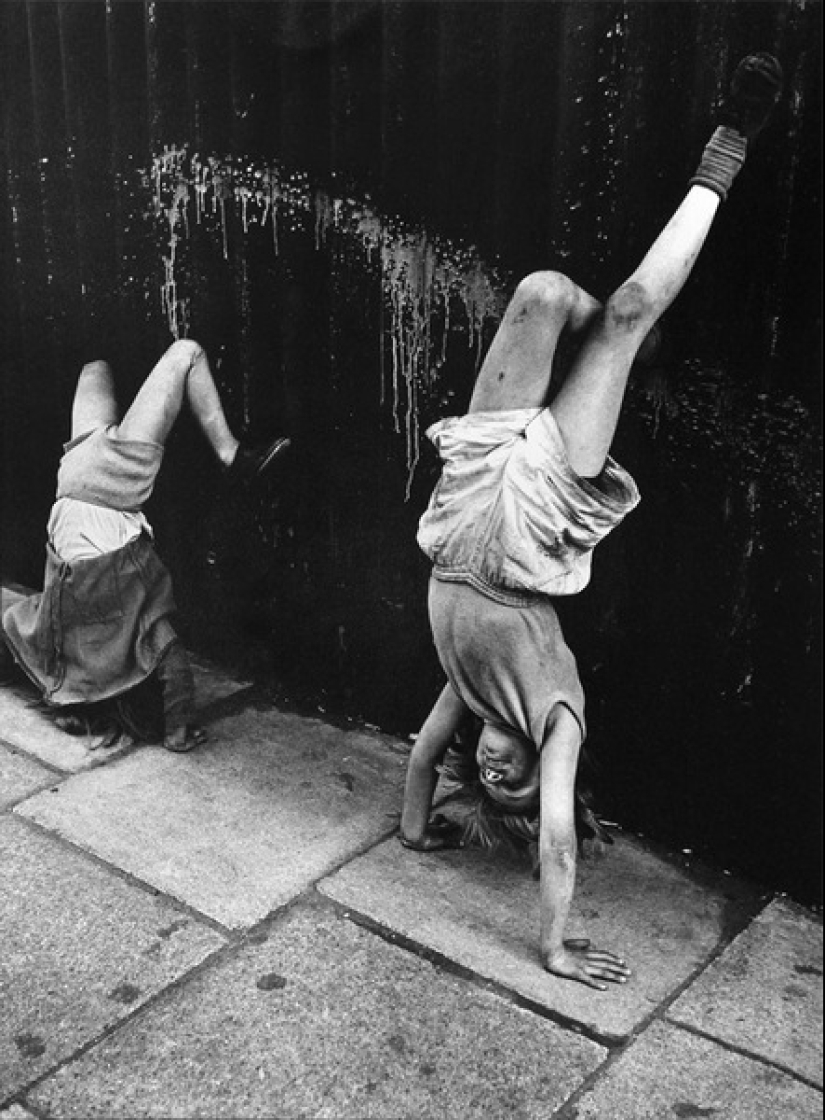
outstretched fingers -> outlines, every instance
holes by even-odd
[[[205,742],[208,738],[208,732],[203,728],[195,725],[187,724],[175,728],[166,734],[163,741],[164,748],[174,753],[186,753]]]
[[[630,971],[625,962],[613,954],[605,951],[594,950],[586,952],[584,970],[590,978],[600,978],[615,983],[625,983],[630,975]]]
[[[624,960],[616,954],[609,951],[590,947],[590,942],[586,939],[571,939],[564,942],[563,951],[553,956],[546,964],[548,971],[559,976],[579,981],[598,990],[606,990],[609,983],[624,984],[631,975],[631,971]]]

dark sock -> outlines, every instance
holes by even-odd
[[[724,200],[746,157],[748,141],[753,139],[766,124],[782,90],[783,74],[778,61],[770,55],[763,52],[748,56],[740,62],[732,78],[729,94],[719,113],[719,125],[705,148],[699,166],[689,185],[701,185],[714,191]]]

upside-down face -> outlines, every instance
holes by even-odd
[[[489,796],[503,807],[518,813],[538,806],[539,800],[540,774],[539,754],[531,741],[513,732],[485,723],[479,739],[476,756],[479,767],[479,778]]]

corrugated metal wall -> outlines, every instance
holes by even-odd
[[[561,268],[602,297],[631,270],[685,190],[732,63],[750,49],[773,49],[787,68],[789,95],[733,192],[688,289],[666,320],[668,346],[660,368],[637,379],[615,450],[640,481],[645,503],[599,553],[593,587],[564,606],[564,620],[584,675],[601,802],[619,819],[805,894],[815,892],[818,770],[818,413],[820,400],[821,10],[819,3],[567,2],[170,2],[7,0],[0,11],[3,58],[2,456],[2,562],[5,575],[32,583],[39,579],[45,522],[78,363],[106,351],[117,366],[125,401],[174,334],[196,336],[212,354],[232,423],[256,435],[282,425],[296,436],[297,452],[282,482],[242,507],[221,500],[208,454],[187,424],[174,435],[150,514],[176,580],[184,630],[191,644],[257,674],[276,694],[405,733],[416,728],[440,684],[425,617],[426,564],[414,548],[414,527],[438,471],[421,435],[429,421],[466,405],[477,361],[514,279],[533,268]]]

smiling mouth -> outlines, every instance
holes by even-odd
[[[501,783],[505,775],[499,771],[486,767],[483,770],[483,776],[486,781],[492,784]]]

